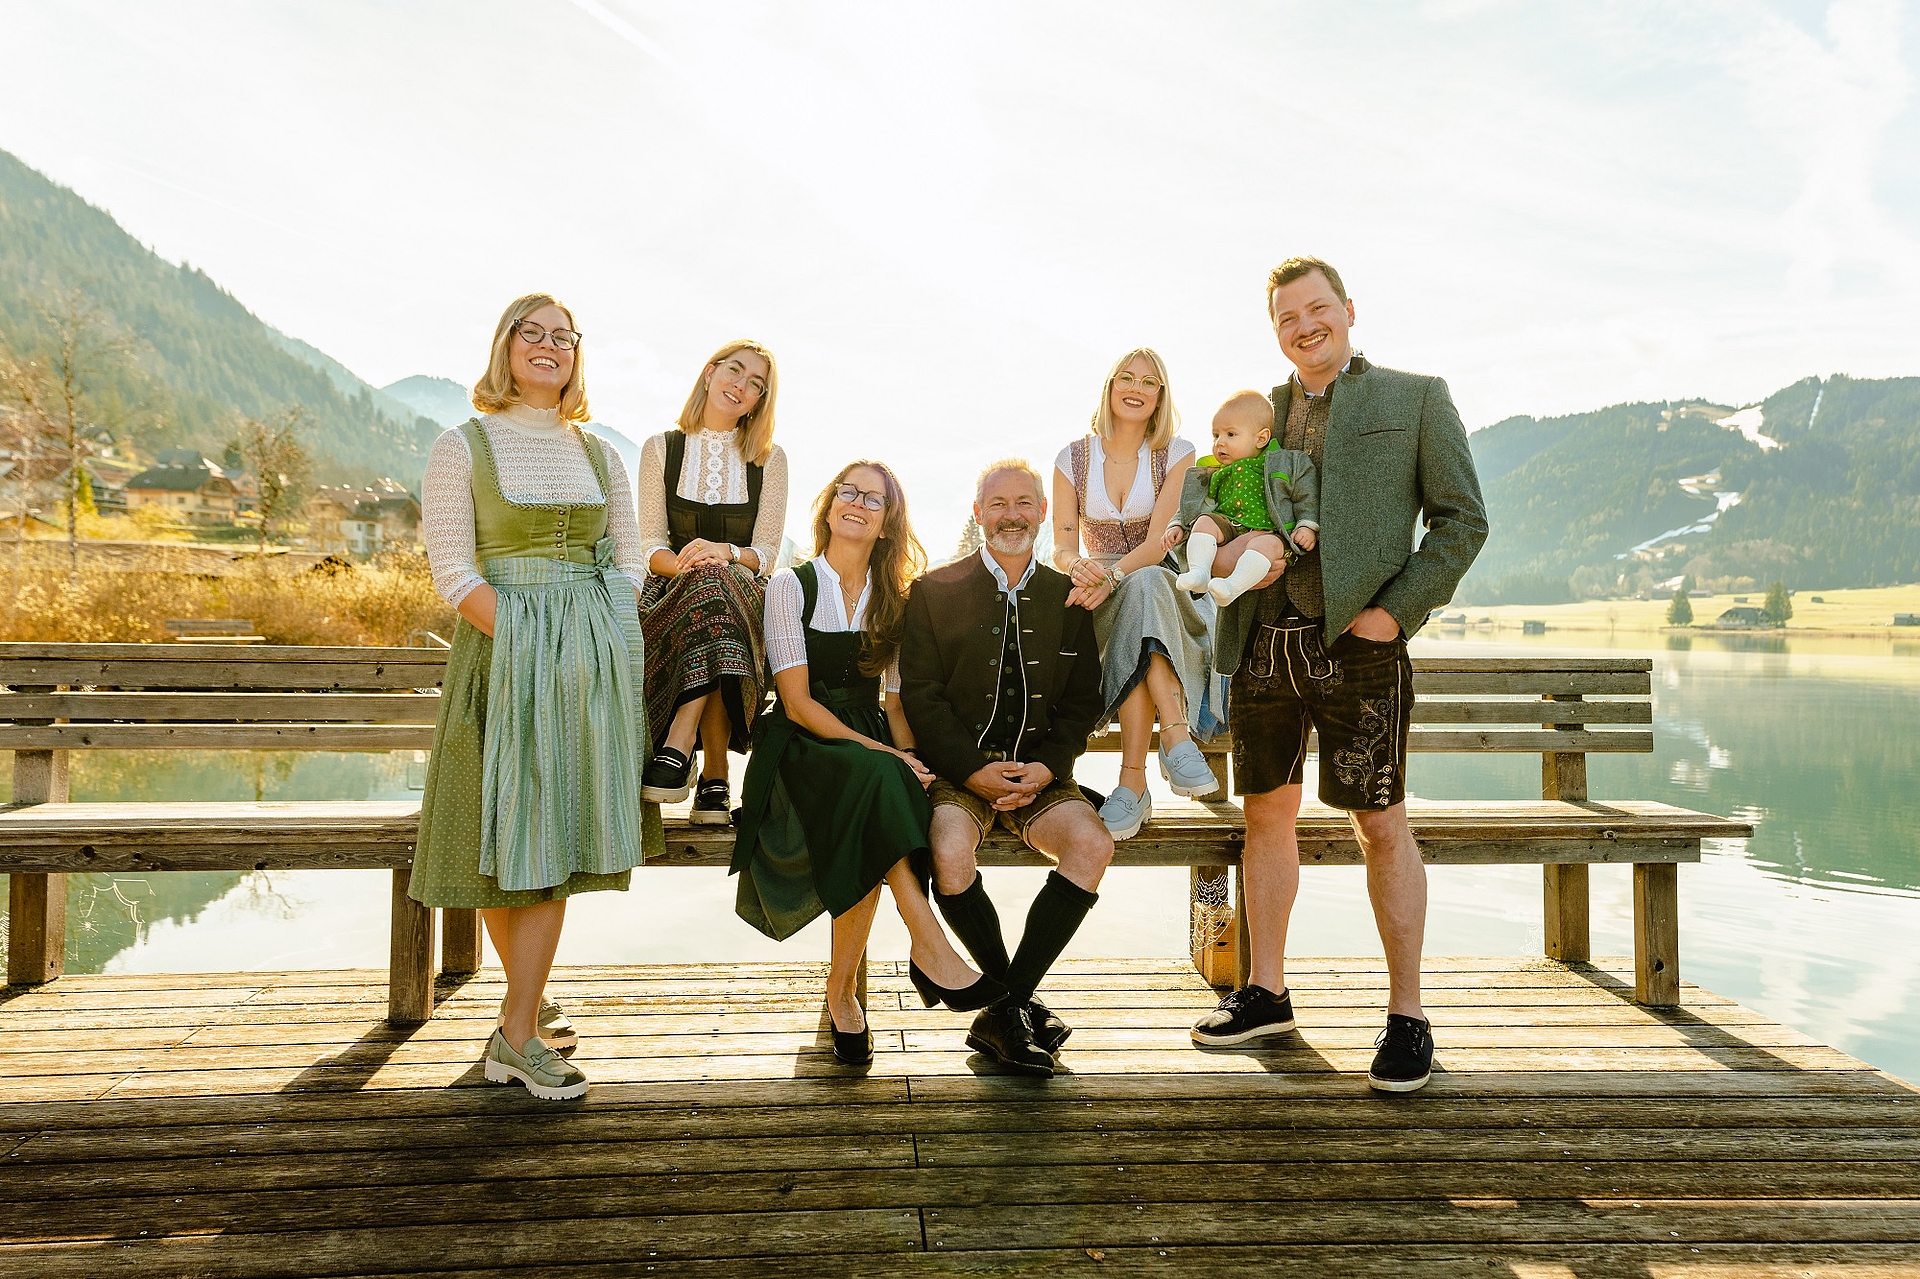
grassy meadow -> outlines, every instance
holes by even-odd
[[[1450,606],[1442,612],[1446,617],[1464,613],[1471,625],[1488,618],[1495,629],[1520,629],[1525,621],[1543,621],[1550,630],[1598,632],[1659,632],[1667,629],[1668,599],[1638,600],[1602,600],[1553,605]],[[1899,634],[1890,624],[1895,613],[1920,613],[1920,583],[1899,586],[1798,592],[1792,597],[1793,615],[1784,628],[1789,632],[1852,632]],[[1744,602],[1732,593],[1691,599],[1695,629],[1709,627],[1719,614]],[[1766,598],[1764,588],[1743,593],[1745,605],[1760,607]],[[1920,627],[1904,633],[1920,639]]]

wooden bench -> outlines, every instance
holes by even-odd
[[[71,645],[5,643],[1,645],[0,749],[14,749],[14,804],[0,812],[0,871],[10,874],[9,984],[36,985],[58,976],[64,959],[65,873],[385,868],[392,872],[389,1014],[397,1022],[417,1022],[431,1014],[436,931],[443,971],[471,972],[479,965],[480,937],[475,911],[446,911],[442,920],[407,897],[418,801],[68,803],[67,753],[95,749],[423,750],[430,747],[445,650],[187,645]],[[1637,998],[1670,1006],[1678,993],[1677,865],[1699,859],[1702,839],[1750,836],[1749,824],[1650,802],[1597,803],[1587,798],[1585,760],[1592,751],[1651,751],[1651,663],[1644,659],[1417,658],[1415,751],[1540,753],[1544,763],[1541,800],[1410,802],[1410,816],[1426,861],[1444,865],[1539,864],[1545,868],[1546,953],[1565,962],[1588,958],[1588,865],[1633,864]],[[1245,975],[1244,914],[1225,889],[1245,836],[1239,808],[1220,798],[1158,806],[1153,824],[1119,849],[1115,865],[1192,867],[1195,961],[1209,981],[1224,985]],[[1309,803],[1299,821],[1303,865],[1359,865],[1361,855],[1344,815]],[[683,809],[669,813],[667,852],[649,865],[725,867],[731,855],[731,829],[690,825]],[[983,865],[1042,865],[1044,860],[1005,837],[994,837],[980,851]],[[1117,733],[1094,738],[1094,749],[1118,749]]]

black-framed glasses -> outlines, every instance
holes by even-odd
[[[837,502],[851,505],[856,503],[872,511],[878,512],[885,508],[887,499],[884,494],[864,491],[851,484],[839,484],[834,491]]]
[[[523,320],[514,326],[515,333],[530,345],[536,345],[548,339],[556,349],[568,351],[576,349],[583,336],[579,332],[563,328],[549,330],[530,320]]]

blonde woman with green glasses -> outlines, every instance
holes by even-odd
[[[537,1098],[559,1100],[584,1095],[588,1078],[558,1053],[578,1041],[562,1010],[543,995],[572,894],[627,889],[630,869],[664,846],[658,808],[642,803],[640,777],[648,747],[637,592],[647,572],[631,491],[618,456],[607,442],[579,429],[588,418],[580,334],[570,312],[548,294],[529,294],[510,303],[497,325],[489,364],[471,399],[481,415],[441,435],[431,452],[423,492],[425,535],[435,588],[461,613],[448,663],[423,802],[410,895],[427,906],[478,909],[506,973],[508,991],[483,1064],[487,1080],[522,1084]]]

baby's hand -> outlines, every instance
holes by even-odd
[[[1185,530],[1178,523],[1170,523],[1162,537],[1161,542],[1162,549],[1170,551],[1185,539]]]
[[[1317,539],[1315,531],[1311,528],[1299,528],[1292,533],[1292,540],[1301,551],[1311,551],[1316,544]]]

